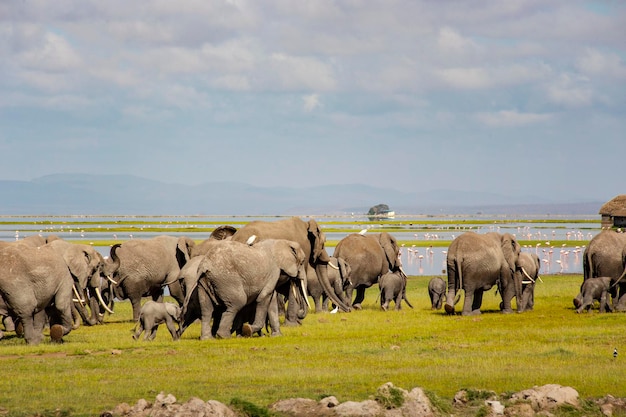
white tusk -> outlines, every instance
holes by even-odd
[[[529,275],[522,266],[521,269],[521,270],[526,277],[533,283],[535,283],[535,280],[531,277]]]
[[[107,280],[109,280],[112,284],[117,285],[118,283],[110,277],[108,276],[107,275]]]
[[[84,300],[81,298],[74,284],[72,287],[73,291],[76,296],[77,300],[76,301],[80,302],[80,303],[83,307],[85,304]]]
[[[256,235],[251,235],[253,236],[250,236],[246,242],[247,245],[251,246],[254,242],[256,239]]]
[[[537,280],[539,280],[542,284],[543,282],[543,281],[540,276],[537,276]]]
[[[311,306],[308,299],[307,292],[304,286],[304,280],[300,280],[301,285],[301,289],[303,293],[303,295],[305,299],[307,306],[310,311],[311,307]]]
[[[334,265],[330,262],[328,262],[328,265],[334,269],[337,270],[339,270],[339,267]]]
[[[95,289],[97,297],[104,309],[111,314],[114,314],[114,310],[113,312],[106,304],[102,298],[100,291],[100,289],[96,287]]]

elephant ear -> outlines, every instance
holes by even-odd
[[[297,277],[301,266],[305,262],[304,253],[300,246],[297,242],[289,241],[283,241],[274,249],[278,249],[277,253],[275,253],[275,257],[280,268],[283,272],[291,277]]]
[[[237,232],[237,230],[235,227],[228,225],[221,225],[214,229],[210,236],[210,239],[217,240],[224,240],[229,238]]]
[[[517,267],[517,262],[521,248],[521,247],[514,237],[510,233],[506,233],[501,236],[501,245],[504,256],[507,263],[511,271],[515,271]]]
[[[70,253],[73,251],[65,251],[63,257],[69,270],[75,281],[79,282],[80,288],[84,288],[87,284],[87,280],[89,272],[88,267],[90,258],[88,252],[81,250],[74,253]]]
[[[394,270],[397,269],[398,261],[398,253],[399,249],[396,242],[395,238],[386,232],[381,232],[379,236],[379,243],[384,251],[390,270]]]
[[[325,235],[317,223],[313,218],[308,221],[308,237],[311,244],[311,256],[310,263],[315,264],[319,261],[325,263],[329,262],[330,258],[324,247],[325,241],[326,240]]]
[[[176,258],[178,262],[179,268],[182,268],[189,260],[193,249],[196,243],[191,239],[185,236],[183,236],[178,239],[177,243],[176,254]]]

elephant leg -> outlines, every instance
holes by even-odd
[[[266,322],[270,305],[272,302],[272,298],[275,292],[271,292],[267,294],[261,294],[257,299],[257,304],[254,321],[251,326],[251,330],[252,334],[256,333],[263,328]],[[298,304],[293,301],[288,303],[288,311],[291,304]],[[287,318],[284,322],[287,323]]]
[[[279,315],[278,308],[278,297],[277,293],[274,293],[268,309],[268,314],[269,324],[271,332],[271,336],[282,336],[280,329]]]
[[[481,314],[480,307],[481,309],[484,292],[484,290],[480,289],[479,289],[474,292],[474,295],[472,305],[472,314]],[[506,304],[505,306],[505,311],[506,309]],[[509,307],[510,309],[510,304]]]
[[[402,296],[402,291],[400,291],[395,300],[395,310],[397,311],[401,310]]]
[[[355,299],[352,305],[355,309],[361,309],[363,305],[361,305],[364,300],[365,294],[365,288],[361,286],[356,288],[356,294]]]
[[[174,319],[172,317],[168,316],[166,319],[166,324],[167,328],[171,335],[173,340],[178,340],[178,331],[177,331]]]
[[[155,339],[159,324],[154,323],[150,329],[149,327],[149,331],[146,331],[145,338],[146,341],[152,341]]]
[[[225,311],[223,312],[216,335],[216,337],[223,339],[231,337],[231,331],[235,317],[239,310],[232,307],[227,307]]]
[[[133,312],[133,321],[135,322],[139,319],[140,315],[141,307],[141,297],[135,297],[131,299],[132,310]]]
[[[143,319],[140,319],[137,324],[134,332],[133,337],[134,340],[138,340],[144,330],[144,324]]]
[[[13,320],[10,316],[6,315],[8,316],[4,316],[2,320],[6,332],[11,332],[15,331],[15,324]]]
[[[24,334],[24,338],[27,344],[39,344],[43,339],[43,335],[42,331],[45,324],[45,318],[46,314],[44,309],[41,311],[30,316],[22,317],[21,321],[23,328]]]

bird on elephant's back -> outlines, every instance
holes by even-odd
[[[324,247],[326,239],[325,235],[317,222],[313,219],[305,221],[297,217],[275,221],[253,221],[238,229],[231,239],[236,242],[245,243],[254,235],[257,241],[262,241],[266,239],[284,239],[298,243],[302,249],[309,264],[316,271],[316,275],[325,292],[329,295],[332,302],[345,311],[349,311],[351,307],[334,294],[333,288],[329,281],[328,274],[328,264],[330,257]],[[293,325],[300,322],[298,311],[302,307],[293,302],[294,298],[290,292],[288,286],[282,286],[277,290],[288,299],[285,321],[285,325]]]
[[[508,233],[502,234],[494,232],[483,234],[467,231],[453,240],[448,250],[446,259],[448,282],[448,292],[446,298],[445,310],[449,314],[454,314],[454,305],[460,290],[465,293],[462,315],[479,314],[484,292],[490,289],[500,281],[501,285],[502,307],[502,312],[507,313],[512,312],[511,300],[514,296],[520,301],[522,293],[522,282],[521,275],[514,273],[519,267],[519,258],[521,251],[521,247],[513,235]]]

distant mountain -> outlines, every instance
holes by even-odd
[[[0,191],[5,198],[0,206],[0,214],[10,215],[113,214],[157,214],[186,215],[202,214],[265,215],[287,215],[365,213],[374,205],[384,203],[398,214],[472,214],[476,213],[493,214],[530,214],[597,215],[603,201],[561,202],[544,201],[532,196],[520,196],[514,197],[497,194],[449,190],[438,190],[410,193],[358,184],[331,185],[302,188],[274,187],[259,187],[237,182],[211,182],[195,186],[165,183],[129,175],[106,175],[58,174],[41,177],[31,181],[0,181]]]

